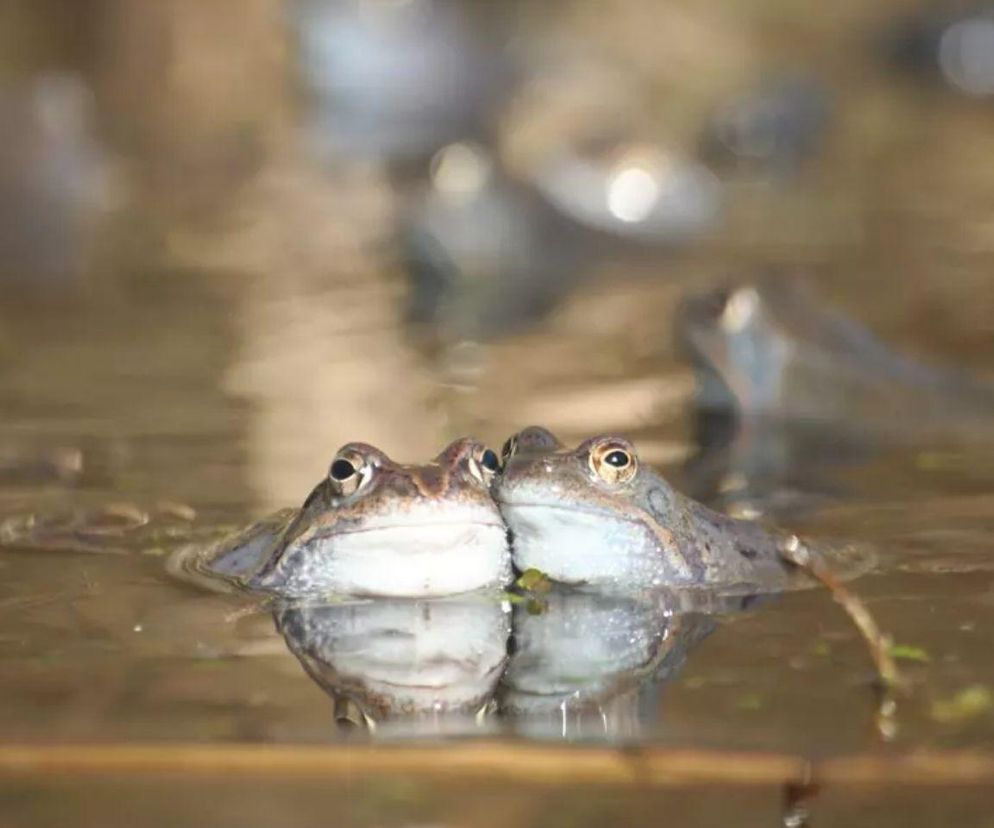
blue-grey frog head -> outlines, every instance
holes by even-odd
[[[514,562],[519,569],[537,568],[554,580],[574,584],[611,584],[633,588],[731,586],[768,591],[784,587],[790,567],[778,552],[786,537],[752,522],[736,520],[713,511],[677,492],[659,475],[641,461],[633,445],[621,436],[605,435],[588,439],[569,449],[545,429],[530,426],[510,439],[504,446],[504,469],[495,489],[498,503],[511,534]]]

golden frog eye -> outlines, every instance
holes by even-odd
[[[358,490],[368,476],[368,463],[356,452],[349,451],[338,454],[329,466],[328,479],[332,487],[339,496],[348,496]]]
[[[471,474],[487,486],[501,469],[500,459],[494,451],[486,447],[482,446],[477,448],[469,458],[468,463]]]
[[[596,475],[605,482],[612,484],[620,484],[628,482],[635,476],[638,466],[637,458],[629,445],[613,441],[609,441],[596,446],[589,452],[589,460],[591,468]]]

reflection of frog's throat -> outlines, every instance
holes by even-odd
[[[638,738],[640,721],[652,718],[657,704],[658,686],[679,674],[691,649],[715,628],[714,620],[698,613],[679,614],[663,593],[649,594],[616,593],[599,590],[558,587],[547,596],[546,610],[534,615],[524,604],[515,607],[514,626],[515,645],[499,694],[500,711],[523,729],[545,735],[579,737]]]
[[[508,607],[494,595],[482,594],[463,598],[420,600],[387,599],[285,608],[273,617],[288,647],[311,678],[341,706],[343,700],[350,701],[369,719],[379,722],[397,717],[414,718],[444,716],[470,718],[489,702],[506,663],[510,620]]]

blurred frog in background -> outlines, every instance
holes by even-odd
[[[437,149],[454,140],[481,139],[489,132],[494,109],[505,94],[510,68],[498,48],[501,38],[488,30],[484,36],[471,6],[416,0],[400,3],[377,0],[362,4],[324,0],[294,0],[287,5],[288,20],[297,36],[299,73],[310,95],[310,132],[316,147],[330,158],[366,158],[395,164],[430,158]]]
[[[884,56],[892,65],[918,77],[942,83],[950,90],[963,96],[979,100],[989,100],[994,94],[994,7],[988,3],[929,4],[890,23],[877,38]]]
[[[856,430],[885,434],[923,433],[973,427],[988,429],[994,424],[994,389],[952,368],[922,363],[889,348],[858,322],[821,305],[810,291],[795,280],[772,277],[727,287],[685,300],[675,320],[678,337],[697,373],[697,408],[703,412],[730,413],[741,419],[760,417],[854,426]]]
[[[994,388],[954,368],[920,362],[888,347],[858,322],[822,305],[808,287],[796,279],[770,276],[732,285],[687,298],[678,309],[675,324],[678,341],[696,373],[695,418],[696,438],[703,451],[688,463],[695,495],[721,497],[715,490],[734,488],[765,496],[796,481],[827,494],[824,481],[817,481],[819,471],[858,462],[880,448],[893,446],[922,447],[967,441],[989,442],[994,436]]]
[[[815,75],[798,72],[772,78],[760,85],[746,90],[740,95],[721,102],[707,119],[701,132],[699,150],[702,158],[716,171],[747,174],[751,177],[783,182],[798,172],[807,161],[818,153],[831,121],[831,100],[824,81]]]
[[[91,91],[79,76],[69,73],[42,73],[19,81],[9,79],[0,84],[0,200],[4,208],[0,214],[0,283],[12,283],[41,290],[63,289],[76,284],[86,269],[92,231],[99,216],[111,206],[111,170],[96,136],[94,106]]]

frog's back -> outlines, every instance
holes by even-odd
[[[819,563],[840,580],[848,580],[864,573],[872,567],[876,559],[871,548],[863,544],[802,541],[794,534],[766,526],[756,521],[730,517],[688,498],[683,498],[686,520],[675,525],[674,533],[684,549],[692,547],[705,563],[700,586],[714,589],[723,594],[769,593],[808,588],[816,584],[812,577],[793,563],[790,550],[803,543],[808,554],[817,558]]]
[[[254,580],[277,553],[287,530],[298,516],[300,510],[288,508],[274,513],[246,528],[205,547],[190,545],[180,549],[174,554],[169,563],[170,571],[186,580],[192,580],[212,588],[250,588]]]

